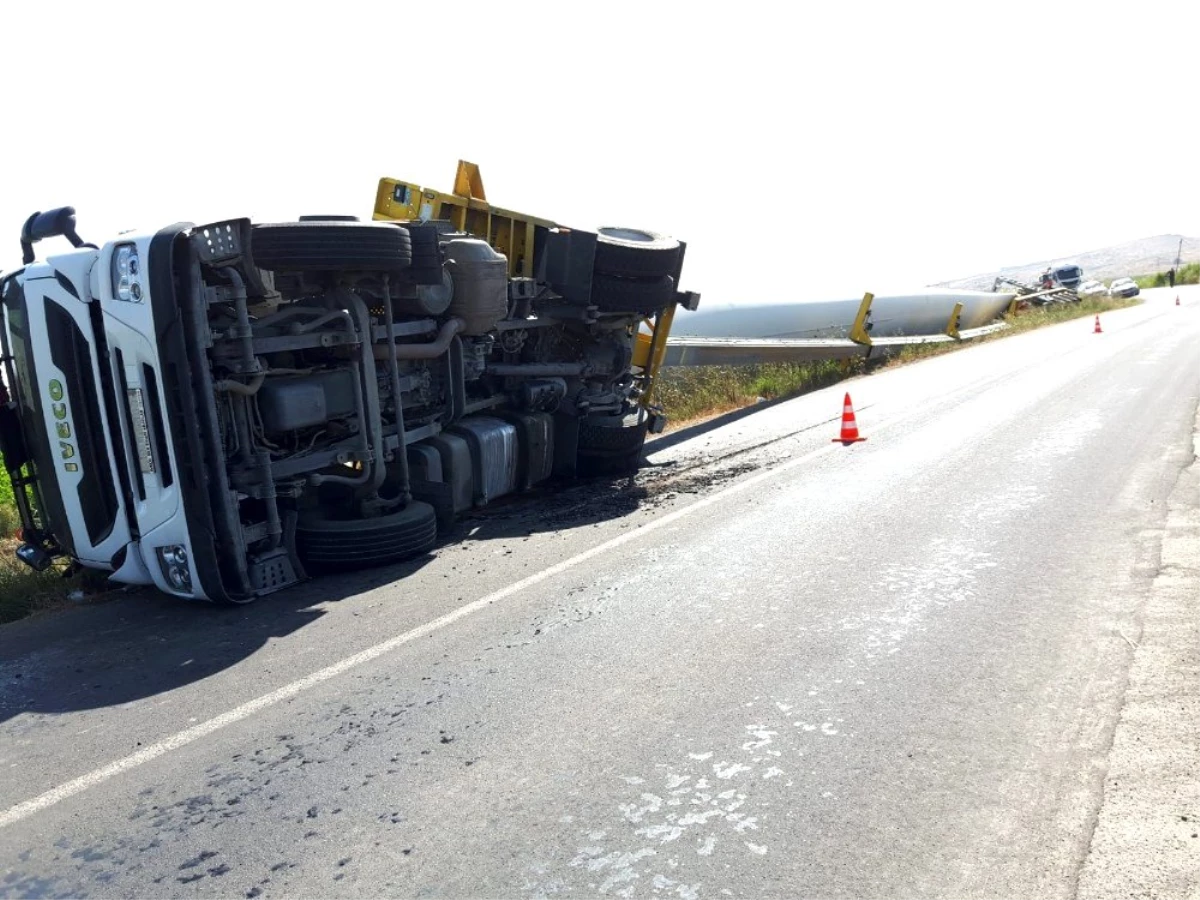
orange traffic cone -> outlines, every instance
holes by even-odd
[[[849,393],[845,393],[842,417],[840,437],[833,439],[833,442],[840,442],[846,445],[856,442],[865,441],[866,437],[860,437]]]
[[[1102,331],[1099,314],[1095,318],[1094,333],[1097,334],[1103,333]]]

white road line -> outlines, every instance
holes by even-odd
[[[65,783],[29,800],[17,804],[0,813],[0,829],[7,827],[128,771],[136,768],[283,701],[289,699],[357,667],[380,657],[412,641],[433,633],[485,608],[649,533],[672,524],[691,514],[830,453],[844,449],[832,443],[809,453],[758,473],[620,535],[470,603],[403,634],[391,638],[190,728],[179,732],[128,756]],[[894,425],[899,419],[871,426],[872,435]]]

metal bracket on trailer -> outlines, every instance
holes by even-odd
[[[870,292],[866,292],[860,305],[859,309],[848,336],[851,341],[869,348],[873,345],[869,334],[870,326],[868,322],[874,295]]]
[[[667,342],[675,314],[676,304],[670,304],[656,315],[651,326],[652,331],[647,352],[646,364],[644,368],[648,386],[640,401],[643,408],[649,408],[652,404],[657,378],[665,356]]]
[[[957,302],[950,316],[945,333],[949,337],[956,340],[960,340],[959,323],[961,313],[964,307],[961,302]]]
[[[486,202],[486,194],[478,165],[473,163],[459,160],[454,183],[454,194],[463,197]]]

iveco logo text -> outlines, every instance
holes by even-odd
[[[79,466],[77,462],[72,461],[76,455],[76,450],[72,440],[72,432],[70,424],[67,420],[68,414],[67,404],[63,401],[65,395],[62,383],[56,379],[52,379],[49,383],[49,393],[51,401],[51,410],[55,421],[55,431],[59,439],[60,454],[64,462],[64,467],[67,472],[79,472]]]

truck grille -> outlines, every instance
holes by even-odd
[[[71,404],[76,432],[73,447],[79,459],[81,475],[78,491],[81,510],[89,539],[95,547],[111,534],[120,510],[117,495],[111,478],[112,468],[96,383],[92,376],[92,347],[69,313],[58,304],[47,299],[45,309],[47,335],[53,363],[64,375],[66,394]]]

